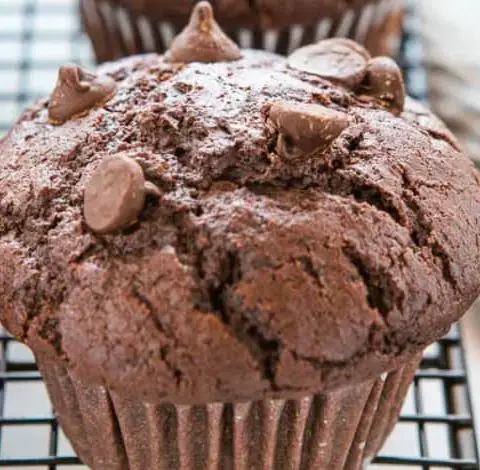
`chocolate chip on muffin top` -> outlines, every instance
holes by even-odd
[[[160,191],[151,183],[145,182],[142,169],[136,161],[120,155],[102,161],[92,176],[86,187],[84,195],[84,214],[86,222],[91,229],[98,233],[106,233],[130,226],[136,221],[144,205],[147,192],[160,197]]]
[[[60,67],[56,86],[52,94],[48,107],[50,121],[54,124],[60,124],[72,118],[79,117],[87,113],[91,109],[97,106],[101,106],[111,98],[115,92],[116,86],[115,81],[111,78],[107,76],[99,76],[81,69],[78,65],[66,65]]]
[[[316,44],[287,59],[263,52],[245,50],[237,60],[212,53],[208,63],[153,55],[136,57],[103,67],[96,73],[115,84],[115,94],[107,101],[89,98],[71,111],[71,97],[87,92],[82,79],[66,93],[59,92],[29,108],[0,145],[0,308],[2,321],[14,334],[43,353],[64,361],[83,378],[155,402],[195,403],[310,394],[373,377],[402,363],[444,332],[478,294],[480,286],[480,186],[473,166],[457,149],[455,140],[431,114],[404,97],[404,85],[394,65],[342,40]],[[51,104],[69,109],[51,124]],[[356,54],[353,65],[337,58],[346,48]],[[326,57],[334,59],[307,61],[305,57]]]
[[[324,40],[314,45],[301,48],[292,54],[288,59],[288,63],[291,68],[317,75],[323,78],[340,83],[348,87],[354,88],[362,82],[367,72],[367,67],[370,55],[364,48],[355,42],[349,39],[337,39]]]
[[[299,150],[297,153],[300,159],[307,152],[317,151],[330,145],[341,133],[349,125],[348,114],[332,110],[322,105],[316,104],[303,104],[284,102],[274,102],[269,109],[268,114],[268,118],[271,122],[273,126],[278,132],[278,140],[276,151],[278,154],[288,158],[290,153],[287,147],[293,147]]]
[[[188,25],[182,33],[175,39],[166,55],[167,60],[174,62],[212,62],[238,60],[241,56],[240,49],[221,29],[215,21],[213,15],[213,10],[209,2],[203,0],[194,7],[190,21]]]

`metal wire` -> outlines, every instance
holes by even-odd
[[[399,421],[399,426],[407,426],[418,433],[417,438],[419,451],[416,455],[388,453],[388,449],[379,455],[373,463],[379,468],[408,467],[426,470],[443,468],[450,469],[480,469],[478,459],[471,404],[468,392],[468,381],[459,327],[455,326],[447,337],[436,344],[427,352],[413,384],[410,396],[410,412],[404,410]],[[6,391],[12,383],[25,383],[31,386],[42,381],[32,358],[19,361],[11,361],[9,351],[17,342],[5,334],[0,334],[0,368],[2,372],[0,376],[0,448],[3,448],[3,436],[13,428],[41,427],[47,429],[49,434],[47,449],[45,455],[25,457],[0,454],[0,467],[41,467],[56,470],[61,466],[68,466],[81,464],[74,455],[60,455],[59,450],[59,429],[53,414],[41,416],[6,416],[4,412],[5,403],[8,399]],[[422,390],[422,386],[432,381],[444,406],[435,414],[424,412],[426,401],[432,398]],[[443,431],[446,448],[442,448],[441,442],[432,442],[431,435],[438,438],[439,426]],[[399,436],[406,430],[399,430]]]
[[[373,463],[373,468],[406,468],[426,470],[441,469],[480,469],[464,355],[459,327],[455,326],[448,336],[428,350],[421,367],[417,373],[398,425],[391,438],[408,436],[411,440],[402,453],[397,450],[392,452],[389,443]],[[76,24],[76,6],[74,1],[34,0],[0,0],[0,136],[8,129],[25,104],[49,92],[59,64],[68,60],[88,65],[91,60],[90,51]],[[12,413],[10,404],[13,399],[19,399],[15,387],[21,386],[26,397],[24,409],[31,410],[30,402],[43,382],[31,355],[19,360],[14,352],[21,346],[6,334],[0,333],[0,468],[42,468],[52,470],[66,470],[80,463],[66,443],[65,438],[47,404],[41,413],[34,411]],[[418,24],[412,9],[406,19],[400,57],[409,93],[419,99],[426,100],[426,80],[422,62],[422,53],[417,34]],[[42,451],[32,454],[32,443],[27,441],[34,429],[42,434]],[[13,454],[9,446],[14,439],[26,439]],[[64,56],[58,57],[59,50],[64,50]],[[38,21],[42,15],[50,20]],[[431,402],[435,402],[435,411],[431,409]]]

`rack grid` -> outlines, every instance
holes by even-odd
[[[373,470],[392,469],[432,470],[437,469],[461,469],[480,470],[465,360],[460,328],[457,324],[445,338],[429,348],[412,384],[397,427],[385,447],[369,468]],[[49,93],[55,80],[58,65],[64,62],[73,62],[88,66],[92,64],[92,53],[78,25],[75,0],[0,0],[0,138],[7,131],[26,104]],[[0,468],[64,470],[84,470],[56,421],[44,386],[33,357],[26,347],[17,342],[6,333],[0,331]],[[426,77],[422,62],[422,50],[418,35],[418,19],[410,6],[405,20],[404,35],[399,60],[405,73],[406,82],[410,95],[422,100],[426,100]]]
[[[428,349],[408,394],[398,425],[384,449],[372,464],[372,469],[379,470],[388,468],[428,470],[441,469],[460,469],[479,470],[476,441],[460,327],[456,325],[446,337]],[[80,462],[75,456],[50,410],[44,386],[33,357],[26,347],[18,343],[6,333],[0,333],[0,467],[29,469],[38,468],[53,470],[69,470],[80,469]],[[22,410],[22,399],[29,410],[36,408],[43,409],[43,414],[12,414],[11,409]],[[37,443],[31,442],[37,437]],[[22,395],[15,398],[15,393]]]

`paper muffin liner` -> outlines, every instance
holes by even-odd
[[[299,47],[330,37],[348,37],[366,45],[374,55],[395,55],[398,50],[400,41],[403,0],[373,0],[358,12],[348,9],[340,19],[324,18],[315,25],[294,24],[279,31],[242,28],[226,31],[241,47],[263,49],[281,54],[287,54]],[[96,54],[97,60],[101,62],[139,53],[165,51],[174,37],[182,28],[167,21],[153,21],[146,16],[135,14],[111,0],[80,0],[80,7],[82,22],[85,30],[90,37]]]
[[[78,379],[63,365],[39,358],[38,364],[44,378],[60,423],[80,458],[93,470],[358,470],[376,454],[395,425],[403,401],[420,360],[418,355],[400,369],[359,385],[344,388],[325,394],[290,400],[268,400],[240,403],[217,403],[193,406],[166,404],[152,404],[124,398],[102,386],[89,385]]]

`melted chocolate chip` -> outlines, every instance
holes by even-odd
[[[348,116],[344,113],[333,110],[317,104],[304,104],[284,102],[277,102],[272,104],[268,112],[268,118],[279,132],[279,139],[277,145],[277,152],[284,156],[291,157],[292,153],[288,148],[294,146],[304,152],[311,152],[315,150],[324,148],[331,144],[345,128],[349,126]]]
[[[146,185],[143,170],[136,161],[124,156],[116,156],[102,162],[93,174],[88,183],[84,195],[84,214],[87,225],[94,231],[98,233],[107,233],[130,226],[136,221],[145,203]]]
[[[238,59],[242,56],[239,47],[226,35],[215,21],[212,8],[209,2],[201,1],[194,8],[188,25],[173,42],[169,50],[166,54],[166,59],[170,62],[181,62],[185,63],[196,62],[210,62],[233,61]]]
[[[54,90],[51,96],[48,108],[49,121],[53,124],[61,124],[70,119],[86,114],[92,108],[102,105],[112,97],[116,90],[116,83],[111,77],[103,75],[99,76],[81,69],[78,65],[68,65],[60,66],[57,82]]]
[[[399,115],[403,112],[406,94],[404,82],[401,70],[395,61],[388,57],[376,57],[370,61],[367,69],[366,86],[368,94],[381,100],[385,107],[391,111],[394,115]]]
[[[351,40],[342,38],[336,38],[321,41],[316,44],[298,49],[288,59],[288,64],[291,68],[316,75],[349,88],[354,89],[362,82],[366,74],[367,66],[370,56],[368,52],[362,46]]]

